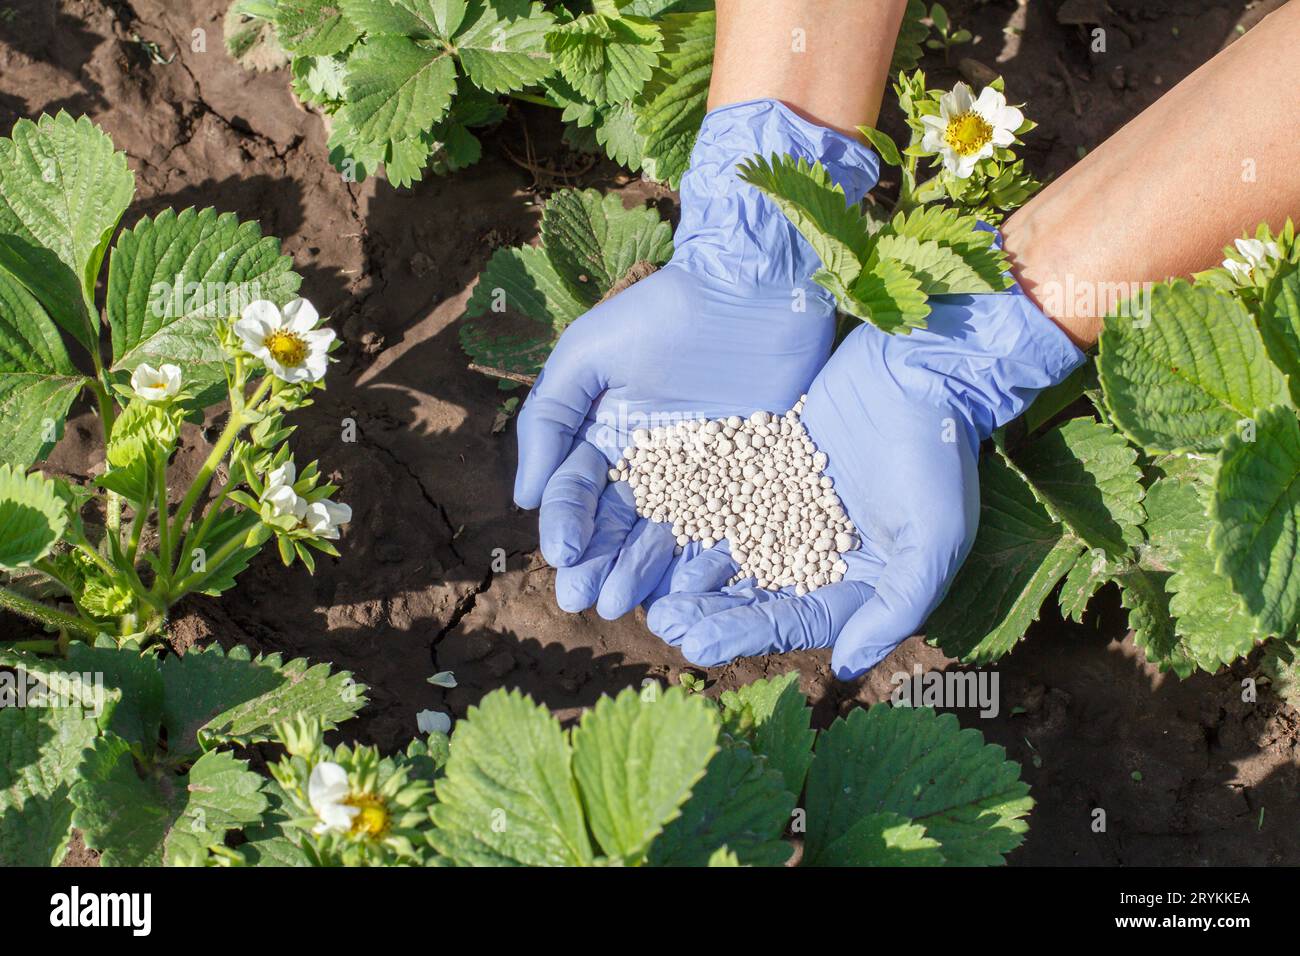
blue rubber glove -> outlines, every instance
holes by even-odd
[[[866,324],[848,335],[811,386],[802,419],[817,447],[828,455],[827,474],[861,537],[861,548],[842,556],[849,566],[844,580],[796,598],[791,588],[778,593],[753,588],[753,580],[725,586],[739,568],[720,547],[701,553],[673,569],[667,595],[656,600],[647,613],[649,627],[698,665],[716,666],[736,657],[833,646],[832,665],[837,677],[850,680],[874,666],[899,643],[919,630],[941,599],[973,543],[979,512],[977,460],[980,441],[1024,410],[1040,390],[1061,380],[1085,357],[1019,289],[995,295],[933,297],[927,329],[892,336]]]
[[[823,163],[855,203],[877,182],[878,162],[873,152],[850,138],[803,120],[777,101],[762,100],[719,108],[706,117],[680,190],[682,213],[673,257],[665,267],[578,319],[563,333],[518,417],[519,459],[514,498],[522,508],[540,507],[540,545],[544,558],[557,569],[557,601],[564,610],[579,611],[594,605],[605,619],[620,617],[648,597],[674,559],[671,527],[638,518],[627,483],[607,484],[607,471],[631,442],[632,430],[685,420],[785,410],[798,399],[828,358],[834,335],[833,298],[808,278],[819,265],[816,254],[769,200],[735,176],[736,165],[758,154],[786,153]]]

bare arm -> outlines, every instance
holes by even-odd
[[[1300,87],[1293,72],[1300,45],[1300,3],[1290,2],[1267,17],[1250,32],[1193,73],[1007,220],[1003,232],[1015,271],[1024,287],[1081,348],[1095,343],[1107,304],[1099,299],[1097,309],[1053,308],[1053,292],[1071,284],[1077,289],[1108,283],[1158,281],[1207,268],[1221,260],[1221,246],[1265,220],[1276,229],[1288,215],[1300,213]]]
[[[716,51],[708,108],[767,97],[781,101],[808,119],[858,138],[856,126],[875,124],[888,78],[888,70],[906,0],[718,0]]]

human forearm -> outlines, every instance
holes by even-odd
[[[857,126],[875,124],[888,77],[888,69],[906,0],[718,0],[717,42],[708,108],[765,97],[781,101],[808,119],[858,138]]]
[[[1251,32],[1196,71],[1008,219],[1002,232],[1018,279],[1029,294],[1083,348],[1094,343],[1110,303],[1104,295],[1069,295],[1062,290],[1116,289],[1188,274],[1218,263],[1224,243],[1265,220],[1275,227],[1300,208],[1300,138],[1296,124],[1300,111],[1300,88],[1289,74],[1300,39],[1300,3],[1291,2],[1269,16]]]

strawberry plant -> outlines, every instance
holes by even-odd
[[[1141,302],[1127,304],[1106,318],[1095,365],[1062,384],[1055,400],[1086,392],[1097,410],[1016,441],[1006,437],[981,464],[982,505],[979,531],[970,557],[927,627],[929,639],[964,661],[990,661],[1012,650],[1053,592],[1064,615],[1079,621],[1093,595],[1107,582],[1118,586],[1137,643],[1151,662],[1184,678],[1196,670],[1213,672],[1272,637],[1264,668],[1283,694],[1292,692],[1295,630],[1300,622],[1300,584],[1292,557],[1300,527],[1300,497],[1293,480],[1300,469],[1300,435],[1295,392],[1300,361],[1300,248],[1290,221],[1278,236],[1261,227],[1255,238],[1239,239],[1221,268],[1155,286]]]
[[[886,163],[901,168],[900,192],[888,209],[871,202],[849,207],[842,187],[834,183],[821,165],[784,156],[756,157],[740,167],[739,176],[768,195],[820,255],[822,267],[812,278],[835,296],[841,312],[891,332],[924,326],[929,310],[927,299],[931,295],[989,293],[1009,287],[1006,260],[991,231],[977,228],[977,222],[999,222],[1002,212],[1024,201],[1031,191],[1011,148],[1034,124],[1005,102],[1000,80],[983,90],[977,100],[963,82],[950,93],[927,92],[924,75],[919,70],[909,77],[901,73],[894,88],[914,136],[902,153],[886,134],[870,128],[861,129]],[[919,160],[928,155],[941,166],[930,179],[918,183]]]
[[[300,101],[323,112],[330,130],[331,160],[350,180],[361,181],[382,167],[390,183],[404,187],[422,179],[426,169],[443,175],[478,161],[482,145],[471,130],[498,122],[504,114],[501,95],[561,109],[571,144],[606,155],[646,177],[676,186],[685,170],[705,111],[712,69],[715,23],[713,0],[593,0],[583,12],[529,0],[235,0],[225,22],[227,49],[245,66],[259,70],[289,66],[293,92]],[[894,71],[915,68],[930,30],[922,0],[910,0],[894,53]]]
[[[169,608],[188,594],[225,592],[264,543],[275,537],[283,560],[314,566],[312,550],[337,555],[333,543],[351,511],[330,499],[335,487],[322,483],[315,462],[298,469],[286,441],[294,429],[283,424],[284,414],[308,404],[322,381],[335,340],[308,301],[294,297],[301,281],[275,239],[262,236],[258,227],[212,209],[163,212],[124,231],[110,253],[110,242],[134,192],[134,177],[106,134],[87,120],[62,114],[17,122],[10,138],[0,139],[0,568],[0,605],[66,637],[91,641],[105,633],[121,643],[141,644],[162,632]],[[28,471],[55,446],[72,403],[83,392],[94,397],[102,428],[104,465],[85,483]],[[193,480],[175,488],[169,465],[185,422],[203,422],[205,411],[224,401],[230,406],[223,427]],[[30,646],[53,649],[54,641],[41,640]],[[102,325],[108,325],[108,349],[101,342]]]
[[[72,827],[79,830],[87,847],[99,851],[101,866],[200,865],[230,859],[224,842],[227,832],[259,823],[269,812],[268,782],[226,748],[266,741],[275,723],[296,718],[329,727],[352,716],[365,702],[364,689],[347,674],[299,659],[285,662],[278,655],[252,657],[244,647],[226,653],[217,647],[158,660],[102,639],[93,646],[74,642],[63,660],[0,649],[0,676],[23,681],[26,697],[20,706],[9,700],[0,709],[0,747],[6,755],[6,782],[0,792],[0,865],[58,865],[65,854]],[[102,675],[102,685],[85,680],[87,675]],[[50,699],[36,701],[30,685]]]
[[[491,257],[468,302],[460,333],[461,344],[473,361],[475,369],[498,378],[504,387],[513,387],[536,376],[562,330],[590,308],[668,260],[672,253],[671,229],[654,210],[645,208],[624,209],[618,196],[602,196],[594,190],[565,190],[555,193],[543,208],[540,245],[498,249]]]
[[[855,711],[818,734],[810,728],[811,711],[793,673],[724,694],[719,704],[676,687],[663,691],[655,684],[603,698],[567,733],[545,709],[513,690],[489,693],[447,737],[437,733],[394,757],[382,758],[373,748],[327,747],[313,721],[297,721],[279,728],[289,754],[272,769],[278,784],[275,810],[238,851],[247,863],[485,865],[783,865],[794,853],[783,834],[801,835],[803,865],[996,865],[1021,842],[1032,801],[1015,764],[974,730],[961,730],[953,716],[884,705]]]

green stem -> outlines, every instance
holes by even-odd
[[[143,504],[138,507],[132,523],[125,560],[127,564],[133,568],[135,563],[144,526],[148,518],[149,508]]]
[[[101,380],[103,376],[103,367],[98,355],[92,352],[94,360],[97,378],[89,381],[90,386],[95,393],[99,412],[103,425],[105,444],[110,439],[116,417],[113,402],[104,384]]]
[[[58,649],[58,641],[54,639],[21,641],[15,642],[11,645],[12,649],[19,651],[25,651],[38,654],[53,655]]]
[[[169,575],[171,548],[171,531],[168,506],[166,474],[166,461],[163,454],[155,454],[153,458],[157,500],[157,522],[159,534],[159,554],[162,559],[160,575]]]
[[[244,546],[245,536],[236,535],[224,543],[205,563],[205,570],[201,572],[194,572],[189,575],[173,586],[168,595],[171,603],[178,601],[209,576],[214,573],[231,557]]]
[[[192,550],[201,546],[216,519],[221,506],[232,489],[238,483],[234,478],[223,484],[211,501],[208,511],[195,532],[191,527],[191,532],[187,533],[177,560],[177,572],[187,553],[192,553]]]
[[[559,105],[542,96],[520,92],[509,93],[509,97],[516,100],[542,106],[559,109]]]
[[[111,579],[117,579],[117,570],[83,535],[79,535],[71,541],[75,547],[90,558]]]
[[[89,622],[63,612],[4,587],[0,585],[0,607],[14,612],[51,628],[67,630],[93,640],[100,630]]]
[[[244,408],[237,408],[233,400],[230,418],[205,462],[193,481],[176,513],[173,525],[174,538],[179,539],[180,533],[202,494],[206,489],[217,468],[228,453],[240,430],[244,427],[245,408],[254,409],[265,396],[271,385],[272,376],[267,375]],[[169,549],[161,552],[165,565],[170,568],[173,556]]]

